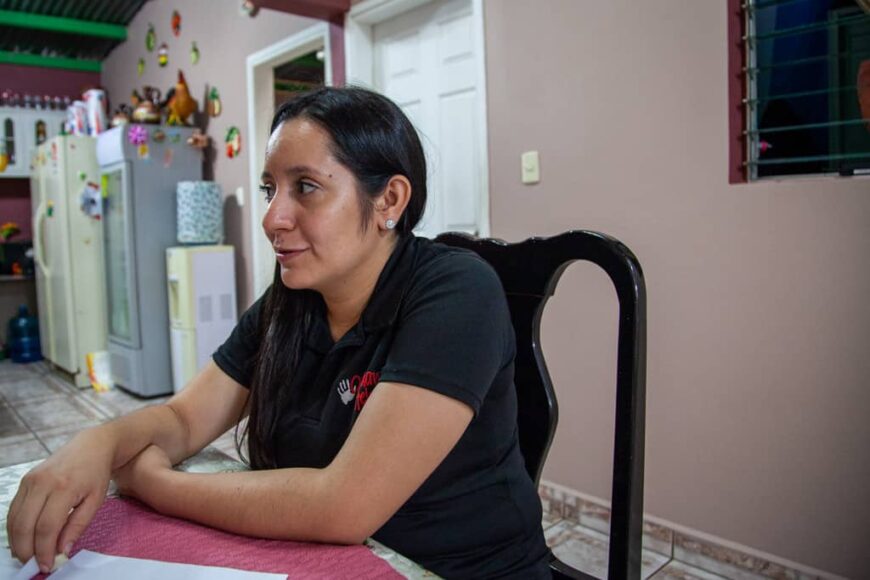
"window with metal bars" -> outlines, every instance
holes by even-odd
[[[870,0],[747,0],[742,6],[745,57],[744,131],[745,175],[750,181],[768,177],[813,174],[853,175],[870,172]]]

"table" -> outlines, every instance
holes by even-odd
[[[41,460],[0,468],[0,545],[3,549],[0,555],[0,566],[11,559],[6,529],[6,514],[23,476],[43,460]],[[247,470],[247,466],[229,457],[215,448],[208,447],[175,468],[179,470],[194,473],[212,473],[242,471]],[[411,580],[437,578],[436,575],[424,569],[410,560],[370,538],[364,544],[371,552],[385,561],[398,573]],[[108,492],[108,496],[117,496],[117,489],[112,481]]]

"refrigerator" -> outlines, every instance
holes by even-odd
[[[115,384],[139,396],[152,397],[171,393],[173,389],[171,366],[165,251],[176,243],[176,186],[179,181],[200,180],[202,175],[202,155],[200,150],[187,145],[187,139],[194,133],[192,128],[149,125],[123,125],[99,134],[97,138],[97,159],[100,167],[104,209],[103,215],[107,298],[108,302],[108,352],[112,379]]]
[[[39,326],[43,356],[53,364],[71,374],[77,387],[89,387],[86,353],[107,350],[106,303],[103,258],[103,225],[98,212],[83,206],[83,198],[92,199],[98,189],[99,175],[95,149],[95,139],[88,137],[58,136],[40,145],[33,156],[31,178],[32,223]]]
[[[207,364],[215,350],[225,341],[232,331],[237,321],[234,260],[233,246],[224,245],[203,245],[169,248],[166,253],[172,368],[174,392],[178,392]]]

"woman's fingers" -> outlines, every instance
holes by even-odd
[[[14,545],[12,541],[12,526],[16,516],[27,495],[29,487],[21,485],[8,509],[6,521],[6,532],[12,554],[15,557]]]
[[[22,487],[26,485],[27,491],[22,500],[15,506],[15,512],[7,522],[8,536],[13,554],[24,564],[34,553],[34,537],[36,524],[45,504],[48,494],[48,489],[44,487],[22,483]]]
[[[56,547],[58,552],[62,552],[68,555],[69,549],[78,539],[87,527],[93,518],[95,514],[105,499],[105,490],[90,493],[74,510],[67,520],[59,536]]]
[[[50,571],[53,566],[57,551],[58,537],[71,511],[79,501],[73,492],[67,489],[61,489],[56,491],[49,496],[35,525],[34,534],[34,552],[41,571],[46,572]]]

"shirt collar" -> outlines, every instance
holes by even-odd
[[[367,333],[393,324],[397,316],[399,308],[414,270],[418,252],[419,241],[412,233],[404,236],[400,236],[392,253],[380,275],[369,302],[364,310],[361,318],[363,330]]]

